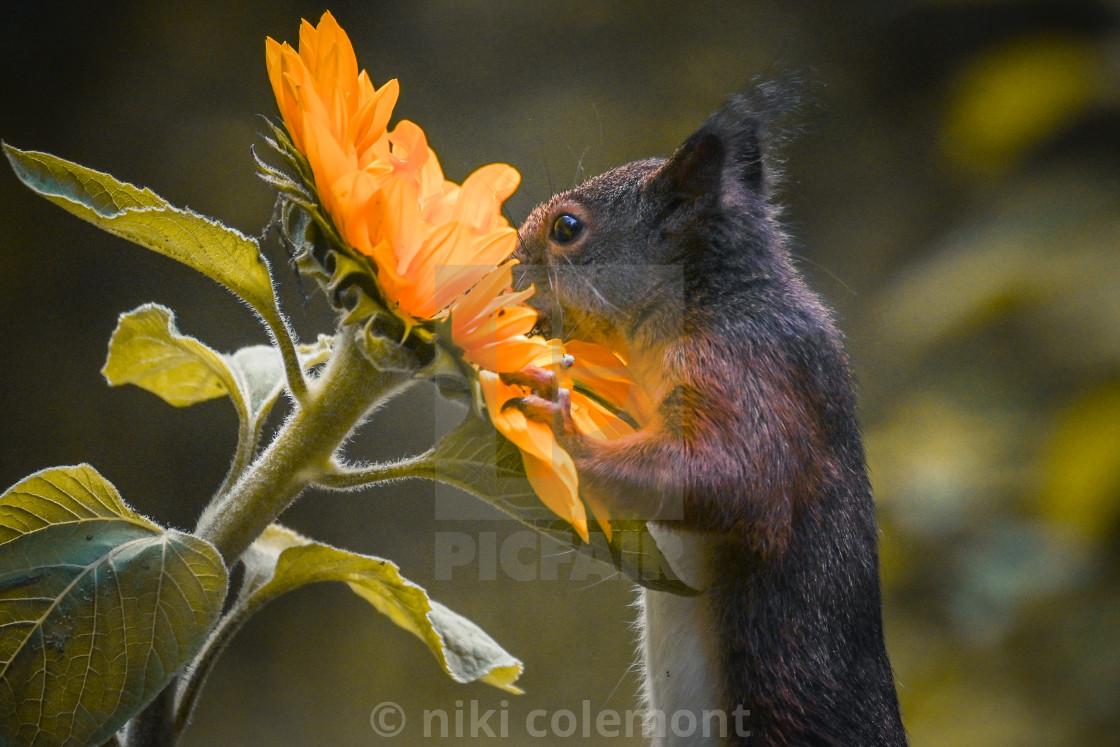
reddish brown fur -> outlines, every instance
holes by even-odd
[[[677,520],[685,528],[748,538],[763,556],[779,553],[785,548],[795,519],[820,493],[826,472],[834,472],[830,461],[818,458],[825,451],[819,404],[805,400],[809,388],[798,384],[806,378],[786,362],[766,354],[753,356],[746,365],[746,386],[729,390],[728,384],[744,377],[740,360],[730,371],[728,358],[712,353],[720,348],[716,341],[693,340],[686,346],[665,353],[667,379],[657,388],[669,391],[659,406],[662,427],[612,442],[589,441],[565,432],[563,445],[577,454],[575,461],[584,489],[608,498],[635,515],[649,519]],[[684,478],[683,504],[665,505],[664,485],[680,482],[680,475],[670,475],[683,465],[702,465],[702,471]],[[745,502],[731,497],[746,494],[761,499]],[[633,490],[639,485],[659,486],[660,490]],[[722,457],[713,464],[710,456],[716,453]]]

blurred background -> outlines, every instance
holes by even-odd
[[[1114,744],[1120,721],[1120,6],[1116,0],[861,2],[331,2],[199,2],[47,2],[8,4],[0,31],[0,137],[19,148],[44,150],[110,173],[255,235],[271,217],[272,194],[255,176],[249,151],[275,110],[263,63],[264,36],[296,42],[299,20],[333,10],[377,84],[396,76],[403,86],[396,116],[418,121],[455,181],[486,162],[509,161],[524,177],[506,213],[517,224],[536,202],[588,176],[632,159],[669,153],[727,95],[755,78],[798,72],[810,82],[793,141],[780,152],[788,179],[780,195],[804,272],[836,311],[854,358],[881,524],[887,636],[913,745]],[[251,622],[216,668],[185,744],[361,745],[378,743],[368,714],[381,701],[400,702],[410,719],[397,744],[420,744],[423,709],[460,710],[469,729],[471,704],[508,711],[512,743],[528,740],[521,725],[531,710],[635,709],[631,586],[582,572],[535,544],[517,555],[535,580],[510,579],[487,548],[520,550],[519,527],[482,512],[478,521],[450,521],[475,503],[419,482],[355,495],[307,495],[283,519],[294,528],[335,545],[391,558],[438,599],[477,622],[525,664],[524,697],[448,681],[423,647],[341,586],[310,587],[286,597]],[[174,308],[182,330],[225,352],[266,339],[240,304],[203,276],[96,230],[25,190],[6,166],[0,170],[0,347],[5,375],[0,392],[0,484],[49,466],[89,461],[142,513],[187,529],[223,476],[235,441],[235,417],[225,400],[177,411],[139,388],[109,389],[98,374],[117,315],[152,300]],[[370,458],[416,452],[430,444],[439,420],[432,391],[419,390],[378,415],[352,448]],[[268,244],[286,310],[305,339],[331,328],[322,296],[304,296],[279,247]],[[477,553],[475,562],[450,569],[437,563],[437,544],[450,538]]]

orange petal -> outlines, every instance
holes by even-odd
[[[303,115],[299,103],[299,91],[303,88],[313,88],[310,76],[296,52],[288,45],[270,45],[266,44],[266,62],[272,61],[269,70],[270,78],[281,114],[297,148],[303,150]]]
[[[518,371],[538,359],[544,341],[538,337],[515,336],[502,341],[498,344],[490,345],[485,344],[472,347],[463,354],[466,359],[489,372],[507,372]]]
[[[497,344],[515,337],[525,335],[535,326],[537,315],[536,310],[523,306],[512,306],[508,308],[499,308],[491,314],[471,321],[466,325],[461,326],[456,323],[453,311],[452,322],[452,333],[455,344],[463,348],[477,348],[491,344]]]
[[[497,429],[523,451],[530,453],[544,461],[550,460],[556,452],[563,452],[556,443],[550,429],[542,424],[529,421],[520,410],[511,408],[503,411],[502,404],[525,393],[519,388],[502,383],[496,374],[488,371],[480,371],[480,386],[492,421]]]
[[[266,37],[266,66],[270,83],[282,114],[286,118],[285,96],[282,82],[284,49],[291,49],[286,43],[282,44],[277,42],[270,37]]]
[[[465,294],[459,296],[452,305],[453,323],[462,329],[470,324],[481,321],[499,298],[503,291],[512,285],[512,265],[506,264],[493,269]]]
[[[368,152],[373,148],[375,142],[387,135],[386,129],[399,95],[399,82],[394,78],[375,91],[366,71],[362,71],[359,78],[361,100],[354,116],[355,145],[356,151],[361,159],[367,162],[371,159]]]
[[[432,313],[441,310],[480,281],[493,268],[493,264],[482,261],[462,261],[466,257],[470,257],[473,245],[473,238],[461,223],[452,222],[439,227],[423,245],[409,269],[417,278],[418,282],[424,282],[431,296]]]
[[[312,25],[308,20],[302,19],[299,34],[299,47],[300,55],[304,63],[314,75],[317,67],[318,55],[318,33],[316,27]]]
[[[400,176],[415,180],[419,191],[420,182],[418,174],[423,168],[429,156],[430,150],[427,145],[426,135],[420,127],[408,120],[401,120],[389,135],[389,139],[391,146],[390,161],[395,172]]]
[[[603,406],[579,392],[572,392],[572,418],[581,433],[598,440],[612,440],[635,433],[635,429],[628,423]]]
[[[593,495],[585,495],[584,500],[591,509],[594,516],[601,529],[604,531],[608,543],[612,540],[613,534],[609,511],[603,502]]]
[[[408,279],[407,288],[402,291],[397,299],[403,308],[416,318],[430,318],[447,306],[455,296],[445,291],[445,284],[438,281],[450,278],[449,282],[455,282],[454,273],[474,268],[444,267],[443,255],[453,253],[457,245],[469,240],[459,224],[450,223],[434,228],[410,257],[402,252],[398,256],[398,270]],[[486,268],[476,269],[475,279],[483,273]],[[466,282],[468,286],[473,279]]]
[[[572,524],[587,542],[586,512],[578,494],[578,480],[571,457],[556,444],[549,427],[527,420],[521,412],[513,409],[501,412],[500,405],[503,394],[516,393],[517,388],[502,384],[495,374],[483,371],[480,375],[480,383],[490,416],[496,428],[520,449],[527,476],[535,491],[544,503],[559,516]]]
[[[452,220],[456,201],[462,189],[455,182],[445,181],[437,191],[432,184],[434,177],[428,176],[429,191],[425,193],[424,213],[425,219],[434,224],[447,222]]]
[[[464,181],[455,205],[452,219],[464,223],[477,233],[486,233],[503,224],[508,225],[500,214],[501,205],[516,189],[520,182],[520,174],[510,166],[503,164],[490,164],[475,171]]]
[[[461,307],[453,305],[455,312],[460,314],[459,320],[453,319],[457,332],[461,332],[464,336],[468,336],[491,316],[500,312],[509,312],[515,309],[526,312],[530,312],[536,318],[536,311],[523,304],[535,291],[532,287],[520,292],[501,292],[497,295],[488,298],[476,290],[477,286],[468,293],[456,300],[469,299],[475,295],[480,296],[473,305],[462,303]],[[524,331],[529,332],[531,326]]]
[[[358,170],[344,175],[330,186],[331,201],[336,205],[333,217],[340,234],[345,241],[363,253],[371,254],[371,247],[380,242],[385,232],[383,203],[385,198],[378,175],[366,170]]]
[[[589,542],[586,511],[578,496],[574,464],[565,452],[561,452],[563,459],[551,461],[539,460],[523,452],[522,457],[526,475],[541,501],[555,513],[573,526],[584,542]]]
[[[448,189],[459,190],[458,185],[445,180],[443,172],[435,152],[429,146],[428,156],[418,174],[420,190],[421,211],[426,221],[433,223],[441,223],[450,220],[450,212],[441,217],[434,214],[434,209],[439,205]]]
[[[509,259],[517,245],[517,231],[507,224],[499,226],[490,232],[475,237],[473,246],[470,253],[470,263],[496,265]],[[503,224],[506,219],[499,217]]]
[[[415,187],[402,180],[396,179],[388,179],[383,189],[386,195],[385,210],[385,237],[391,244],[396,255],[396,270],[405,274],[412,263],[415,255],[422,245],[425,228],[419,219]]]
[[[324,13],[316,30],[316,46],[317,66],[313,68],[322,88],[336,90],[348,98],[356,93],[356,83],[358,75],[357,63],[352,43],[333,15],[329,11]],[[303,37],[301,33],[301,52]],[[356,97],[353,103],[357,104]]]

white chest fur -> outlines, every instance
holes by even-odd
[[[647,722],[655,747],[707,747],[721,744],[720,733],[734,728],[733,714],[725,712],[718,655],[719,644],[708,593],[687,597],[642,589],[640,602],[641,642],[644,668],[644,695],[648,709]],[[671,530],[651,524],[651,529],[680,578],[694,588],[706,589],[712,581],[713,538],[698,534]]]

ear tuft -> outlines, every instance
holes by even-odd
[[[708,132],[720,139],[726,152],[724,165],[725,183],[727,187],[740,186],[752,193],[762,195],[766,190],[766,173],[762,150],[762,117],[747,96],[739,94],[733,96],[703,124],[698,132]]]

